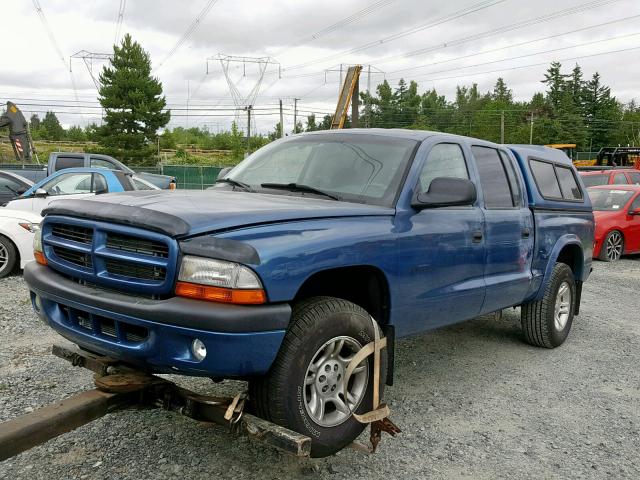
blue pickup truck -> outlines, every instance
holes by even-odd
[[[371,410],[373,367],[371,359],[362,361],[344,385],[347,364],[380,331],[389,344],[382,361],[387,385],[392,383],[394,339],[520,305],[523,338],[531,344],[552,349],[563,343],[579,310],[582,286],[590,274],[594,231],[592,209],[586,191],[571,162],[562,152],[544,147],[499,145],[470,138],[423,131],[355,129],[297,135],[274,142],[247,158],[206,191],[122,192],[79,202],[58,202],[47,210],[34,246],[36,260],[24,270],[34,309],[57,332],[87,350],[127,362],[147,371],[248,380],[250,398],[257,415],[312,437],[312,456],[329,455],[351,442],[364,428],[351,414]]]

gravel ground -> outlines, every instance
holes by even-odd
[[[524,345],[518,327],[519,311],[507,310],[500,321],[489,316],[399,342],[397,353],[396,386],[387,389],[386,400],[391,404],[393,420],[404,430],[398,438],[383,437],[379,452],[370,457],[348,449],[324,460],[295,459],[240,437],[231,437],[221,428],[192,421],[177,414],[160,411],[123,411],[110,415],[0,464],[0,479],[55,479],[252,478],[278,479],[295,478],[488,478],[640,478],[640,301],[640,257],[635,256],[612,265],[599,262],[584,289],[582,313],[575,321],[568,341],[553,352]],[[0,422],[93,386],[90,372],[73,368],[47,352],[57,336],[42,325],[30,309],[25,284],[19,276],[0,280]],[[202,379],[179,379],[185,386],[209,393],[237,392],[242,386],[233,381],[217,385]]]

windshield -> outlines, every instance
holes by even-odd
[[[586,187],[588,187],[608,184],[608,180],[609,176],[608,174],[598,174],[596,175],[582,175],[582,180]]]
[[[236,188],[240,182],[249,186],[255,191],[292,195],[319,195],[336,197],[344,201],[389,206],[393,205],[402,179],[416,146],[416,141],[385,136],[342,134],[313,134],[274,143],[256,152],[233,169],[225,178],[237,182],[235,186],[231,182],[221,183],[212,188]]]
[[[632,196],[634,192],[629,190],[603,189],[589,189],[588,191],[594,211],[617,211],[624,207]]]

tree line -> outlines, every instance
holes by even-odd
[[[455,98],[448,99],[434,88],[420,93],[417,81],[400,79],[394,88],[386,79],[372,92],[362,92],[358,126],[376,128],[400,128],[432,130],[476,137],[496,142],[545,144],[556,143],[575,143],[579,151],[595,151],[604,146],[640,144],[640,106],[633,101],[626,104],[618,101],[596,71],[587,79],[577,63],[570,72],[564,72],[561,63],[552,62],[541,81],[542,91],[534,94],[529,101],[516,101],[512,91],[502,78],[498,78],[492,90],[482,93],[476,83],[456,88]],[[74,126],[64,129],[53,112],[47,112],[41,120],[36,113],[30,117],[31,131],[35,139],[82,141],[97,141],[101,152],[137,162],[155,162],[157,148],[178,149],[180,145],[190,145],[205,149],[230,151],[233,157],[241,159],[246,148],[246,134],[233,123],[230,130],[215,133],[203,128],[166,128],[171,118],[159,80],[151,75],[151,61],[147,52],[126,34],[120,45],[115,45],[113,58],[100,75],[99,101],[105,113],[102,125]],[[313,114],[293,126],[294,133],[329,129],[332,121],[330,114],[318,118]],[[250,149],[254,150],[281,136],[282,126],[278,123],[270,133],[250,138]],[[351,127],[351,119],[347,117],[346,128]]]

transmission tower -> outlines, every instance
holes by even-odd
[[[207,58],[207,75],[209,72],[209,62],[219,62],[221,66],[230,91],[231,96],[236,107],[235,120],[237,125],[239,125],[241,116],[245,111],[247,114],[247,128],[250,129],[252,124],[254,130],[256,129],[255,122],[251,118],[256,99],[259,93],[265,74],[269,68],[277,69],[280,76],[280,64],[274,59],[270,57],[250,57],[227,55],[220,53],[216,56]],[[241,92],[239,85],[248,77],[253,77],[255,81],[252,88],[246,93]],[[249,130],[246,135],[252,135]]]
[[[107,61],[113,59],[113,54],[89,52],[85,50],[81,50],[70,57],[69,66],[70,73],[72,70],[72,66],[71,59],[82,59],[92,79],[96,89],[100,89],[100,83],[94,72],[94,61],[98,67]]]

